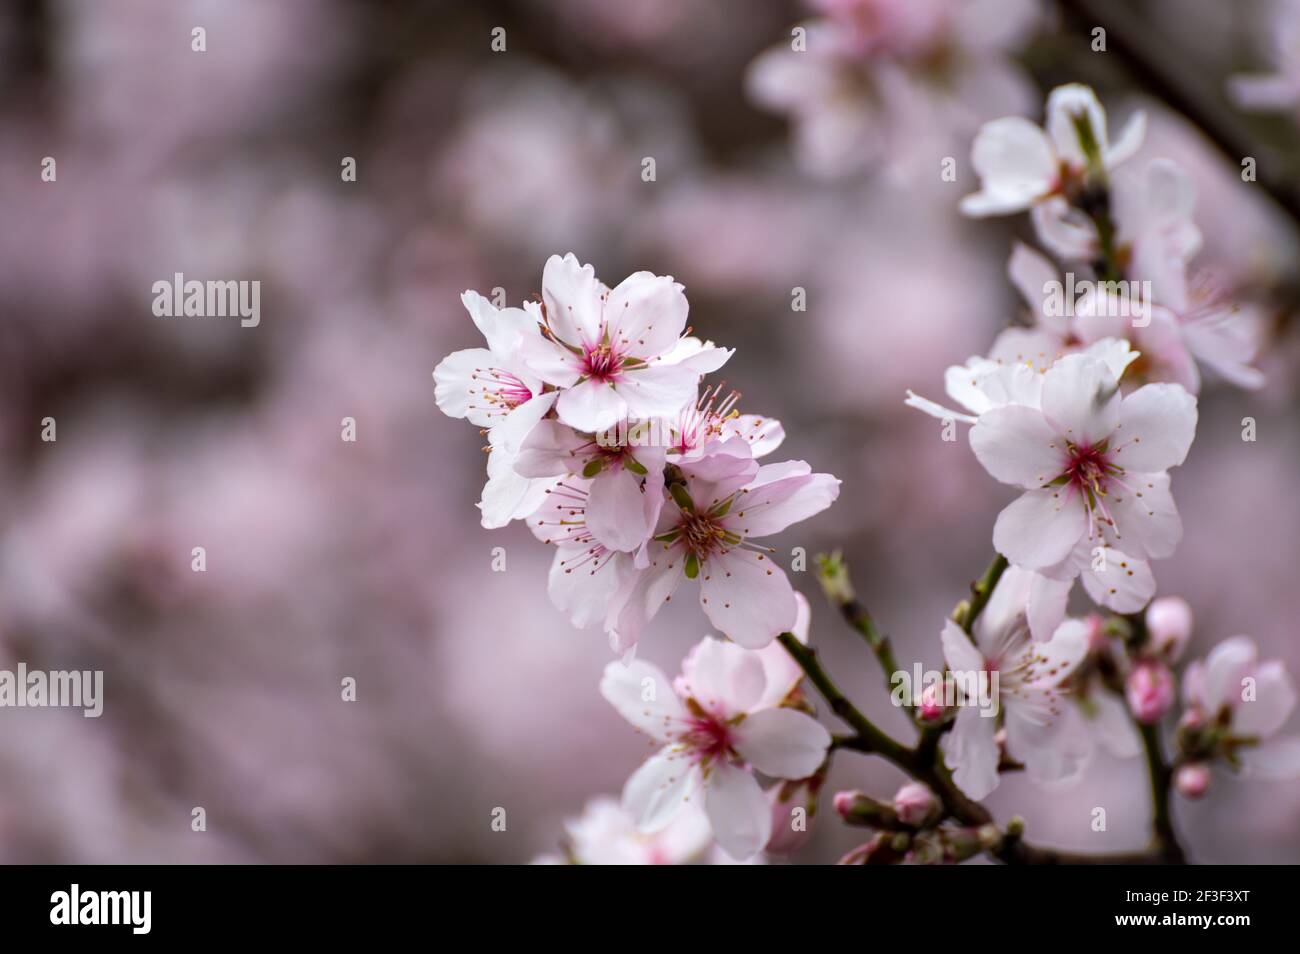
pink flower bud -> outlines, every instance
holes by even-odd
[[[1163,597],[1153,601],[1146,611],[1145,620],[1152,651],[1162,656],[1169,662],[1175,662],[1182,654],[1191,636],[1193,621],[1192,610],[1186,601],[1179,597]]]
[[[1136,665],[1130,673],[1126,682],[1126,696],[1130,709],[1138,721],[1145,724],[1155,724],[1167,713],[1175,701],[1176,691],[1173,675],[1165,663],[1154,660],[1143,660]]]
[[[924,689],[916,711],[918,719],[925,724],[937,724],[944,718],[945,712],[942,684],[933,684]]]
[[[1209,767],[1204,763],[1196,762],[1180,766],[1175,772],[1174,783],[1176,790],[1184,797],[1190,799],[1197,799],[1204,795],[1211,783],[1211,773]]]
[[[777,784],[769,794],[772,817],[772,834],[764,850],[770,855],[789,856],[801,849],[811,837],[817,804],[817,792],[822,780],[805,779],[797,781],[788,781]]]
[[[894,796],[893,807],[899,818],[904,824],[915,827],[923,827],[937,820],[940,810],[939,802],[929,788],[921,783],[914,782],[904,785]]]

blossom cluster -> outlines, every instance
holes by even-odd
[[[1187,458],[1197,427],[1198,359],[1237,385],[1257,386],[1261,375],[1245,363],[1252,353],[1239,311],[1226,302],[1198,300],[1189,265],[1201,239],[1193,220],[1194,188],[1171,160],[1155,160],[1136,180],[1121,177],[1119,168],[1141,142],[1144,118],[1137,114],[1111,143],[1105,112],[1091,89],[1069,84],[1049,94],[1045,129],[1015,117],[988,122],[976,137],[971,158],[982,184],[961,206],[971,217],[1029,211],[1039,239],[1089,291],[1067,315],[1044,304],[1062,285],[1058,266],[1022,244],[1011,256],[1009,276],[1030,306],[1031,324],[1003,330],[989,353],[948,369],[944,383],[958,411],[910,393],[906,403],[946,422],[968,422],[970,449],[989,475],[1021,492],[996,518],[992,544],[1009,565],[971,628],[948,619],[942,631],[943,653],[950,670],[999,673],[1002,718],[987,720],[974,705],[959,706],[941,747],[956,784],[973,799],[990,794],[1006,767],[1022,768],[1040,784],[1076,781],[1098,746],[1124,758],[1141,751],[1135,725],[1157,725],[1177,697],[1173,668],[1191,632],[1191,610],[1178,598],[1158,598],[1150,561],[1171,556],[1183,535],[1168,473]],[[1268,742],[1295,706],[1295,690],[1280,663],[1257,664],[1252,641],[1235,636],[1188,670],[1184,685],[1188,707],[1179,731],[1179,789],[1191,797],[1205,791],[1208,761],[1218,758],[1261,774],[1284,777],[1300,774],[1300,741]],[[1065,613],[1075,578],[1099,610],[1076,619]],[[932,722],[953,715],[931,708],[925,715]],[[1134,286],[1143,290],[1126,303],[1117,299]]]
[[[621,660],[608,665],[600,690],[620,714],[663,747],[629,779],[617,814],[604,802],[593,803],[591,821],[575,823],[578,832],[622,818],[648,837],[685,831],[673,844],[692,857],[689,818],[701,799],[716,842],[732,859],[750,859],[773,838],[771,797],[780,800],[781,784],[766,795],[753,774],[796,782],[814,777],[826,758],[831,736],[806,710],[792,705],[801,673],[774,638],[784,632],[807,633],[807,606],[762,540],[822,511],[839,496],[839,480],[800,461],[760,464],[785,438],[779,421],[738,412],[738,395],[701,382],[733,353],[686,335],[688,304],[681,285],[669,278],[638,271],[610,289],[572,255],[550,257],[543,272],[541,300],[502,309],[470,290],[462,300],[488,346],[452,353],[434,371],[438,406],[486,430],[489,476],[479,506],[489,529],[522,519],[538,539],[555,548],[548,586],[553,603],[579,628],[601,623]],[[631,653],[648,624],[685,581],[698,583],[701,608],[726,641],[708,637],[689,654],[675,682]]]

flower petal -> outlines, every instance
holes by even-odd
[[[706,782],[705,807],[718,844],[735,859],[744,860],[759,852],[771,837],[771,813],[767,800],[757,782],[748,771],[725,761],[713,765]]]
[[[1297,696],[1296,689],[1284,665],[1278,660],[1262,663],[1254,672],[1255,684],[1255,693],[1253,701],[1242,701],[1235,710],[1232,725],[1234,733],[1262,738],[1272,735],[1285,723],[1296,706]]]
[[[678,695],[692,698],[707,711],[724,720],[749,711],[762,696],[766,686],[766,675],[762,662],[757,654],[733,643],[707,636],[692,648],[683,661],[681,675],[673,682]]]
[[[766,554],[736,548],[708,556],[700,568],[702,608],[714,626],[741,645],[755,650],[768,645],[776,636],[791,629],[796,620],[797,608],[792,588],[784,572]]]
[[[592,480],[586,511],[587,526],[597,541],[612,550],[629,552],[639,548],[653,529],[647,524],[647,512],[639,478],[622,467],[605,470]]]
[[[542,282],[542,296],[546,311],[546,320],[552,330],[566,343],[574,346],[599,343],[601,337],[604,287],[597,279],[592,265],[581,265],[573,254],[569,253],[562,258],[553,254],[545,264]]]
[[[685,328],[688,312],[688,305],[682,286],[669,277],[657,276],[644,270],[630,275],[611,291],[604,307],[607,333],[617,350],[645,360],[663,354],[673,348]]]
[[[671,739],[686,713],[668,679],[659,668],[643,660],[636,659],[626,663],[615,661],[606,665],[600,685],[601,695],[632,725],[662,743]]]
[[[618,391],[605,381],[589,379],[562,392],[556,404],[557,413],[561,421],[580,431],[595,433],[613,427],[628,417],[628,405]]]
[[[1120,409],[1120,429],[1115,436],[1120,445],[1114,448],[1114,461],[1127,469],[1148,472],[1163,471],[1183,463],[1194,438],[1198,417],[1196,398],[1178,384],[1148,384],[1123,398]]]
[[[824,763],[831,741],[830,733],[815,719],[803,712],[789,708],[772,708],[755,712],[746,717],[734,730],[734,748],[743,758],[767,776],[784,779],[802,779],[812,775]]]
[[[1015,565],[1036,570],[1046,570],[1062,562],[1074,549],[1087,530],[1087,515],[1081,499],[1064,488],[1027,491],[1001,511],[995,524],[993,536],[994,547]]]
[[[632,418],[644,420],[675,417],[685,406],[695,400],[700,375],[689,365],[653,364],[627,371],[615,384],[616,391],[626,403],[628,413]]]
[[[1056,166],[1051,145],[1043,131],[1031,122],[1019,117],[1009,117],[985,123],[973,142],[971,161],[981,181],[981,192],[962,199],[961,208],[966,215],[983,216],[1020,211],[1029,207],[1034,201],[1050,192],[1056,180]]]
[[[1139,612],[1152,598],[1156,590],[1156,582],[1148,561],[1130,556],[1118,550],[1098,544],[1104,551],[1104,562],[1101,570],[1093,569],[1096,564],[1092,559],[1088,559],[1081,574],[1083,585],[1090,598],[1098,604],[1117,613],[1128,614]]]
[[[671,747],[665,747],[649,759],[629,777],[622,792],[622,806],[642,832],[658,831],[667,826],[686,805],[689,797],[699,789],[702,782],[698,768]]]
[[[1182,536],[1181,522],[1171,494],[1169,475],[1162,473],[1130,473],[1124,474],[1124,481],[1132,491],[1114,488],[1108,501],[1108,506],[1115,524],[1112,529],[1115,541],[1126,552],[1149,559],[1160,559],[1171,556]]]
[[[954,781],[963,792],[972,799],[983,799],[998,786],[999,749],[996,741],[997,719],[983,715],[980,708],[973,706],[961,706],[958,711],[953,727],[941,740],[944,761],[952,771]]]
[[[970,444],[976,457],[990,475],[1001,482],[1030,489],[1043,487],[1065,471],[1067,463],[1064,447],[1059,433],[1038,409],[1021,405],[1009,405],[994,408],[982,414],[970,433]]]
[[[1044,374],[1042,393],[1042,412],[1055,426],[1055,430],[1076,444],[1090,446],[1099,443],[1113,433],[1120,420],[1121,397],[1118,382],[1104,361],[1086,354],[1065,355]]]

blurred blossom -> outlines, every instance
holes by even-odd
[[[795,127],[795,146],[803,166],[817,175],[835,176],[883,166],[893,179],[908,182],[937,174],[937,158],[949,154],[986,118],[1028,112],[1036,100],[1029,82],[1006,55],[1026,40],[1038,16],[1033,0],[960,2],[943,0],[817,0],[828,17],[799,25],[806,35],[787,40],[763,54],[751,65],[747,84],[752,98],[763,107],[789,115]]]

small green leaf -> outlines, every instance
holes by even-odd
[[[599,474],[605,467],[605,458],[595,458],[587,462],[582,471],[582,476],[586,478],[592,478]]]
[[[685,574],[687,578],[693,580],[697,578],[699,573],[699,563],[697,555],[692,552],[687,557],[685,564]]]

